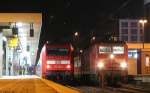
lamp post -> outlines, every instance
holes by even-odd
[[[147,24],[147,20],[146,19],[142,19],[138,21],[140,22],[138,23],[142,24],[143,36],[143,49],[144,47],[145,35],[145,30],[144,32],[145,28],[144,30],[145,26],[146,22]]]
[[[81,74],[81,54],[80,56],[81,52],[84,52],[80,50],[79,49],[79,43],[78,45],[79,41],[79,32],[74,32],[73,35],[74,49],[74,55],[78,58],[77,61],[77,65],[78,69],[77,72]],[[77,79],[79,79],[79,75],[78,73]]]

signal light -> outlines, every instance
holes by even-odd
[[[34,37],[34,30],[33,23],[31,23],[30,26],[30,37]]]

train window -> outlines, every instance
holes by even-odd
[[[47,49],[47,54],[51,56],[64,56],[69,54],[69,50],[64,48],[49,48],[51,49]]]

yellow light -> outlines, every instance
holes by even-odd
[[[104,68],[104,63],[103,62],[99,62],[97,65],[98,68],[100,69]]]
[[[120,65],[120,67],[124,69],[125,68],[127,68],[127,63],[125,62],[121,62]]]
[[[114,54],[110,54],[110,59],[114,59]]]

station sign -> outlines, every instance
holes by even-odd
[[[11,47],[17,47],[18,43],[18,38],[10,38],[8,42],[8,46]]]

